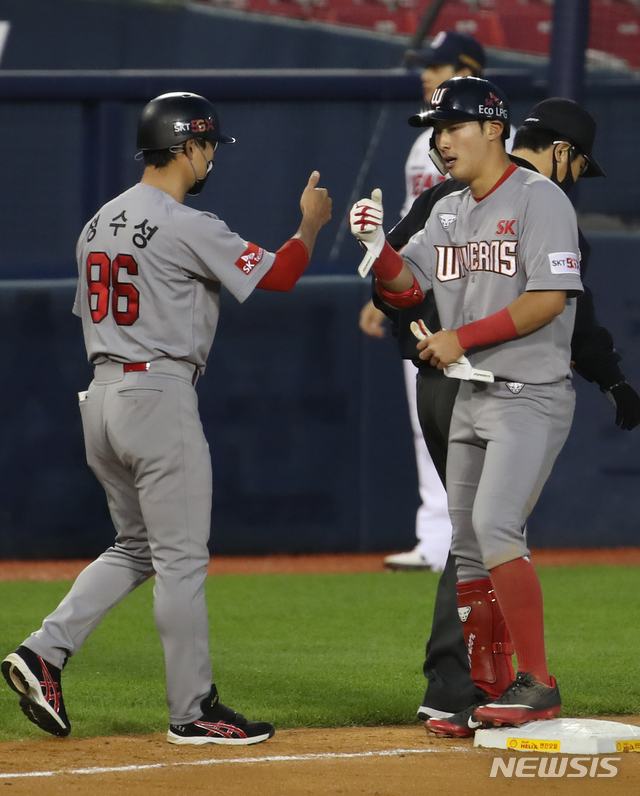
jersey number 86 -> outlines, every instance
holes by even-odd
[[[107,315],[111,304],[114,319],[117,325],[131,326],[139,318],[139,291],[131,283],[119,281],[120,270],[124,269],[129,275],[136,275],[139,267],[133,257],[127,254],[118,254],[112,263],[105,252],[93,252],[87,257],[86,270],[88,289],[88,300],[92,319],[94,323],[100,323]]]

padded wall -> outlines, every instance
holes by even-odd
[[[356,325],[359,309],[368,297],[368,285],[356,277],[305,277],[289,296],[257,291],[241,306],[225,293],[219,330],[206,373],[198,385],[202,417],[211,447],[215,476],[212,551],[222,553],[405,550],[412,546],[417,484],[401,366],[393,339],[366,340]],[[0,285],[0,370],[4,375],[0,398],[0,557],[90,556],[109,544],[112,532],[102,491],[85,464],[76,393],[86,388],[91,372],[85,361],[79,321],[71,314],[73,283],[29,283]],[[528,525],[532,545],[547,547],[638,545],[640,453],[638,433],[619,430],[614,424],[614,410],[598,389],[576,377],[578,404],[572,432]],[[624,358],[621,365],[629,381],[640,391],[640,275],[637,268],[638,237],[592,236],[593,252],[589,277],[601,323],[610,329]]]
[[[7,89],[13,76],[44,70],[347,68],[368,72],[398,66],[407,42],[406,38],[198,7],[76,0],[0,0],[0,19],[12,22],[0,73],[0,180],[5,189],[0,195],[0,216],[3,220],[3,243],[0,253],[0,279],[70,277],[74,272],[73,253],[77,234],[96,207],[140,178],[140,164],[135,161],[135,125],[146,93],[134,100],[123,90],[122,103],[114,90],[106,108],[97,109],[89,86],[82,101],[43,88],[37,100]],[[311,100],[270,94],[268,77],[244,72],[243,100],[219,96],[215,77],[207,85],[206,92],[219,108],[223,126],[237,136],[238,144],[220,149],[211,183],[196,205],[219,214],[236,231],[268,248],[276,248],[297,227],[299,195],[310,171],[318,168],[334,199],[334,218],[322,233],[311,273],[351,273],[358,248],[345,236],[343,222],[354,193],[382,187],[389,224],[395,222],[404,197],[403,165],[417,132],[405,122],[422,105],[418,75],[413,75],[414,96],[387,96],[382,92]],[[586,103],[600,125],[595,151],[609,176],[607,180],[589,180],[582,184],[577,207],[583,211],[640,217],[640,181],[634,168],[640,112],[640,80],[635,74],[610,72],[606,77],[590,74]],[[504,87],[511,99],[514,123],[520,124],[533,104],[545,96],[544,59],[522,59],[490,50],[487,75]],[[192,88],[188,74],[166,71],[166,81],[154,82],[150,92]],[[26,166],[23,156],[10,156],[24,136],[38,143],[34,162]],[[521,78],[504,83],[505,67],[519,67]],[[99,184],[104,197],[91,189]],[[105,136],[98,147],[98,132]]]
[[[393,339],[370,341],[357,329],[358,312],[369,296],[369,285],[357,277],[330,279],[304,278],[292,294],[281,295],[258,291],[241,306],[225,292],[219,330],[206,373],[198,385],[201,415],[211,449],[215,482],[211,549],[219,553],[245,553],[384,550],[412,546],[417,486],[401,365]],[[86,465],[76,393],[86,388],[92,374],[85,360],[80,321],[70,312],[74,291],[73,283],[0,283],[0,369],[7,377],[0,392],[0,485],[0,557],[36,558],[93,556],[109,544],[113,533],[102,489]],[[379,431],[379,418],[387,418]]]

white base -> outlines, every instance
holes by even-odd
[[[640,751],[640,727],[613,721],[563,718],[559,719],[529,722],[518,727],[506,727],[478,730],[475,735],[474,746],[509,750],[592,755],[616,753],[626,751]]]

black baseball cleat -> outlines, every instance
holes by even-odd
[[[453,713],[449,711],[443,711],[432,707],[426,704],[421,704],[416,712],[417,718],[423,721],[427,721],[431,718],[447,718],[453,715]]]
[[[20,706],[27,718],[43,730],[57,736],[67,736],[72,729],[66,713],[61,688],[61,670],[47,662],[25,646],[20,646],[17,650],[6,657],[1,664],[2,672],[9,686],[20,695]]]
[[[530,721],[545,719],[551,719],[558,715],[562,706],[560,694],[555,678],[551,677],[551,686],[546,685],[536,679],[530,672],[518,672],[516,678],[500,697],[476,709],[475,718],[481,721],[489,721],[498,726],[502,725],[519,726]]]
[[[474,704],[459,712],[448,717],[437,718],[433,717],[425,721],[425,728],[428,733],[430,732],[440,737],[449,737],[464,738],[473,737],[478,729],[485,728],[491,726],[490,722],[485,722],[477,719],[475,715],[475,711],[482,703],[475,702]]]
[[[433,696],[431,686],[426,691],[421,704],[417,710],[417,718],[425,722],[431,719],[446,719],[462,712],[466,709],[463,705],[467,700],[472,703],[473,707],[485,704],[491,698],[483,689],[476,685],[472,693],[466,695],[466,699],[454,694],[451,685],[446,692]],[[434,701],[439,707],[434,706]]]
[[[186,725],[170,725],[167,738],[170,743],[184,745],[224,744],[229,745],[250,745],[264,742],[273,736],[275,732],[274,726],[266,722],[252,722],[219,702],[216,686],[212,685],[211,694],[200,703],[203,714],[200,719]]]

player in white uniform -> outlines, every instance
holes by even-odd
[[[420,357],[443,370],[469,352],[452,418],[446,476],[453,530],[452,553],[456,558],[459,590],[472,599],[475,587],[489,578],[514,645],[520,671],[502,695],[468,713],[475,728],[485,722],[517,725],[530,720],[555,717],[561,708],[560,693],[546,666],[541,589],[522,530],[568,434],[576,398],[571,385],[570,342],[575,314],[575,296],[581,293],[577,223],[573,207],[562,191],[547,178],[511,165],[503,144],[509,121],[508,102],[497,87],[477,77],[452,78],[439,87],[422,119],[424,126],[434,126],[437,151],[451,176],[469,185],[437,202],[424,230],[413,237],[399,255],[386,243],[373,265],[379,295],[392,306],[411,306],[422,301],[425,290],[433,290],[443,329],[419,343]],[[352,232],[369,248],[383,241],[381,203],[362,199],[351,211]],[[471,368],[484,372],[484,381],[469,380]],[[482,621],[491,625],[491,610]]]
[[[421,79],[425,103],[430,103],[435,89],[444,82],[456,76],[481,76],[486,60],[483,46],[471,35],[453,31],[440,31],[426,49],[407,52],[407,62],[422,68]],[[401,218],[407,214],[416,198],[427,189],[446,179],[446,175],[442,175],[429,156],[431,148],[431,130],[426,130],[418,136],[411,149],[405,165],[406,196],[401,212]]]
[[[207,611],[204,586],[209,556],[212,480],[209,450],[200,422],[194,385],[203,372],[216,329],[222,285],[242,303],[256,287],[289,291],[306,268],[319,230],[330,218],[331,202],[325,189],[315,188],[320,175],[314,171],[301,197],[302,222],[298,231],[275,255],[233,233],[217,216],[184,206],[184,196],[202,190],[218,144],[235,142],[221,131],[215,110],[206,98],[185,92],[159,96],[145,106],[138,125],[138,146],[143,152],[145,167],[142,181],[102,207],[83,229],[77,245],[79,276],[74,312],[81,316],[88,357],[94,368],[94,379],[80,400],[88,463],[104,487],[116,533],[115,544],[81,573],[63,602],[25,642],[2,662],[2,671],[28,718],[50,734],[66,735],[71,731],[60,688],[60,671],[115,604],[155,574],[154,614],[164,651],[170,724],[168,741],[180,744],[252,744],[267,740],[275,731],[270,723],[249,721],[220,703],[211,670]]]

